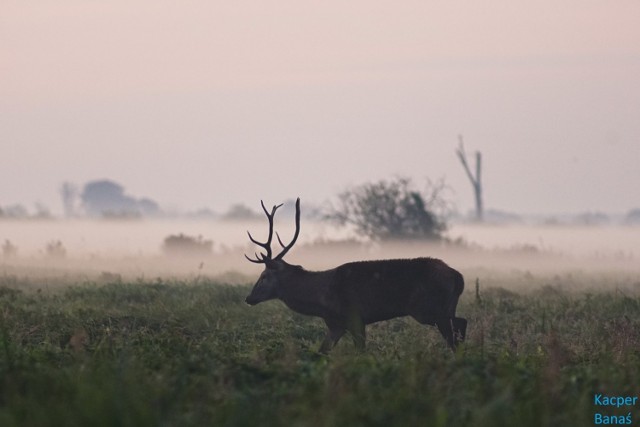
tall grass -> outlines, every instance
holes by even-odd
[[[623,292],[571,292],[552,287],[517,293],[498,288],[475,293],[468,286],[457,311],[469,320],[468,341],[453,355],[435,329],[425,327],[408,318],[368,326],[367,351],[359,354],[346,336],[328,357],[315,353],[325,331],[321,321],[295,314],[276,301],[249,308],[243,303],[249,285],[228,285],[201,280],[196,284],[174,281],[74,285],[55,292],[21,291],[19,281],[0,288],[0,426],[356,426],[515,426],[593,426],[595,413],[632,415],[634,423],[640,422],[640,407],[604,408],[594,406],[594,393],[637,396],[640,392],[640,298]]]

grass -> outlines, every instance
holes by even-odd
[[[614,408],[594,406],[594,394],[636,396],[640,395],[640,298],[631,291],[568,291],[559,286],[541,286],[526,292],[512,292],[502,288],[482,289],[478,297],[468,285],[457,312],[469,320],[468,340],[454,356],[434,328],[425,327],[410,319],[399,319],[368,326],[367,351],[358,354],[346,336],[328,357],[315,352],[325,332],[321,320],[297,315],[276,301],[250,307],[243,304],[250,285],[230,285],[201,280],[196,284],[178,281],[91,283],[73,285],[56,291],[23,290],[19,279],[0,286],[0,426],[379,426],[558,426],[594,426],[594,413],[627,415],[630,411],[634,425],[640,422],[640,406]]]

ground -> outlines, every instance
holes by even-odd
[[[297,315],[275,300],[250,308],[243,302],[250,289],[250,281],[226,282],[206,278],[166,280],[123,280],[115,275],[99,283],[74,279],[63,285],[50,286],[47,280],[9,276],[0,277],[0,426],[223,426],[414,426],[589,426],[610,416],[629,416],[634,426],[640,423],[640,405],[601,406],[602,396],[631,397],[640,395],[640,283],[634,275],[552,274],[483,272],[477,291],[470,273],[457,313],[469,320],[468,341],[453,355],[434,328],[422,326],[408,317],[368,326],[367,351],[358,352],[346,336],[328,357],[316,353],[325,331],[321,320]]]

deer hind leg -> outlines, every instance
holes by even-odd
[[[420,323],[427,325],[435,325],[451,349],[455,350],[458,341],[463,341],[466,334],[466,329],[467,323],[466,319],[454,317],[452,318],[445,317],[441,318],[435,318],[431,315],[427,314],[422,311],[416,311],[416,312],[409,314]]]
[[[456,342],[461,342],[465,340],[466,334],[467,324],[467,320],[463,318],[454,317],[452,320],[453,331]]]
[[[440,319],[436,321],[436,325],[438,329],[444,338],[451,349],[455,351],[456,347],[456,341],[454,336],[454,332],[453,319],[449,318]]]

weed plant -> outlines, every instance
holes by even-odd
[[[634,424],[640,423],[640,406],[605,408],[594,405],[594,395],[636,396],[640,395],[640,298],[620,292],[566,291],[551,286],[517,294],[498,287],[475,294],[469,285],[457,309],[469,322],[467,342],[453,355],[437,332],[406,317],[369,326],[366,352],[358,353],[347,335],[328,357],[315,352],[324,335],[322,320],[296,315],[278,301],[249,307],[243,302],[250,285],[223,284],[201,279],[195,284],[186,281],[124,282],[118,280],[109,284],[79,284],[55,291],[23,291],[18,280],[0,288],[0,426],[419,426],[593,426],[595,413],[631,416]]]

